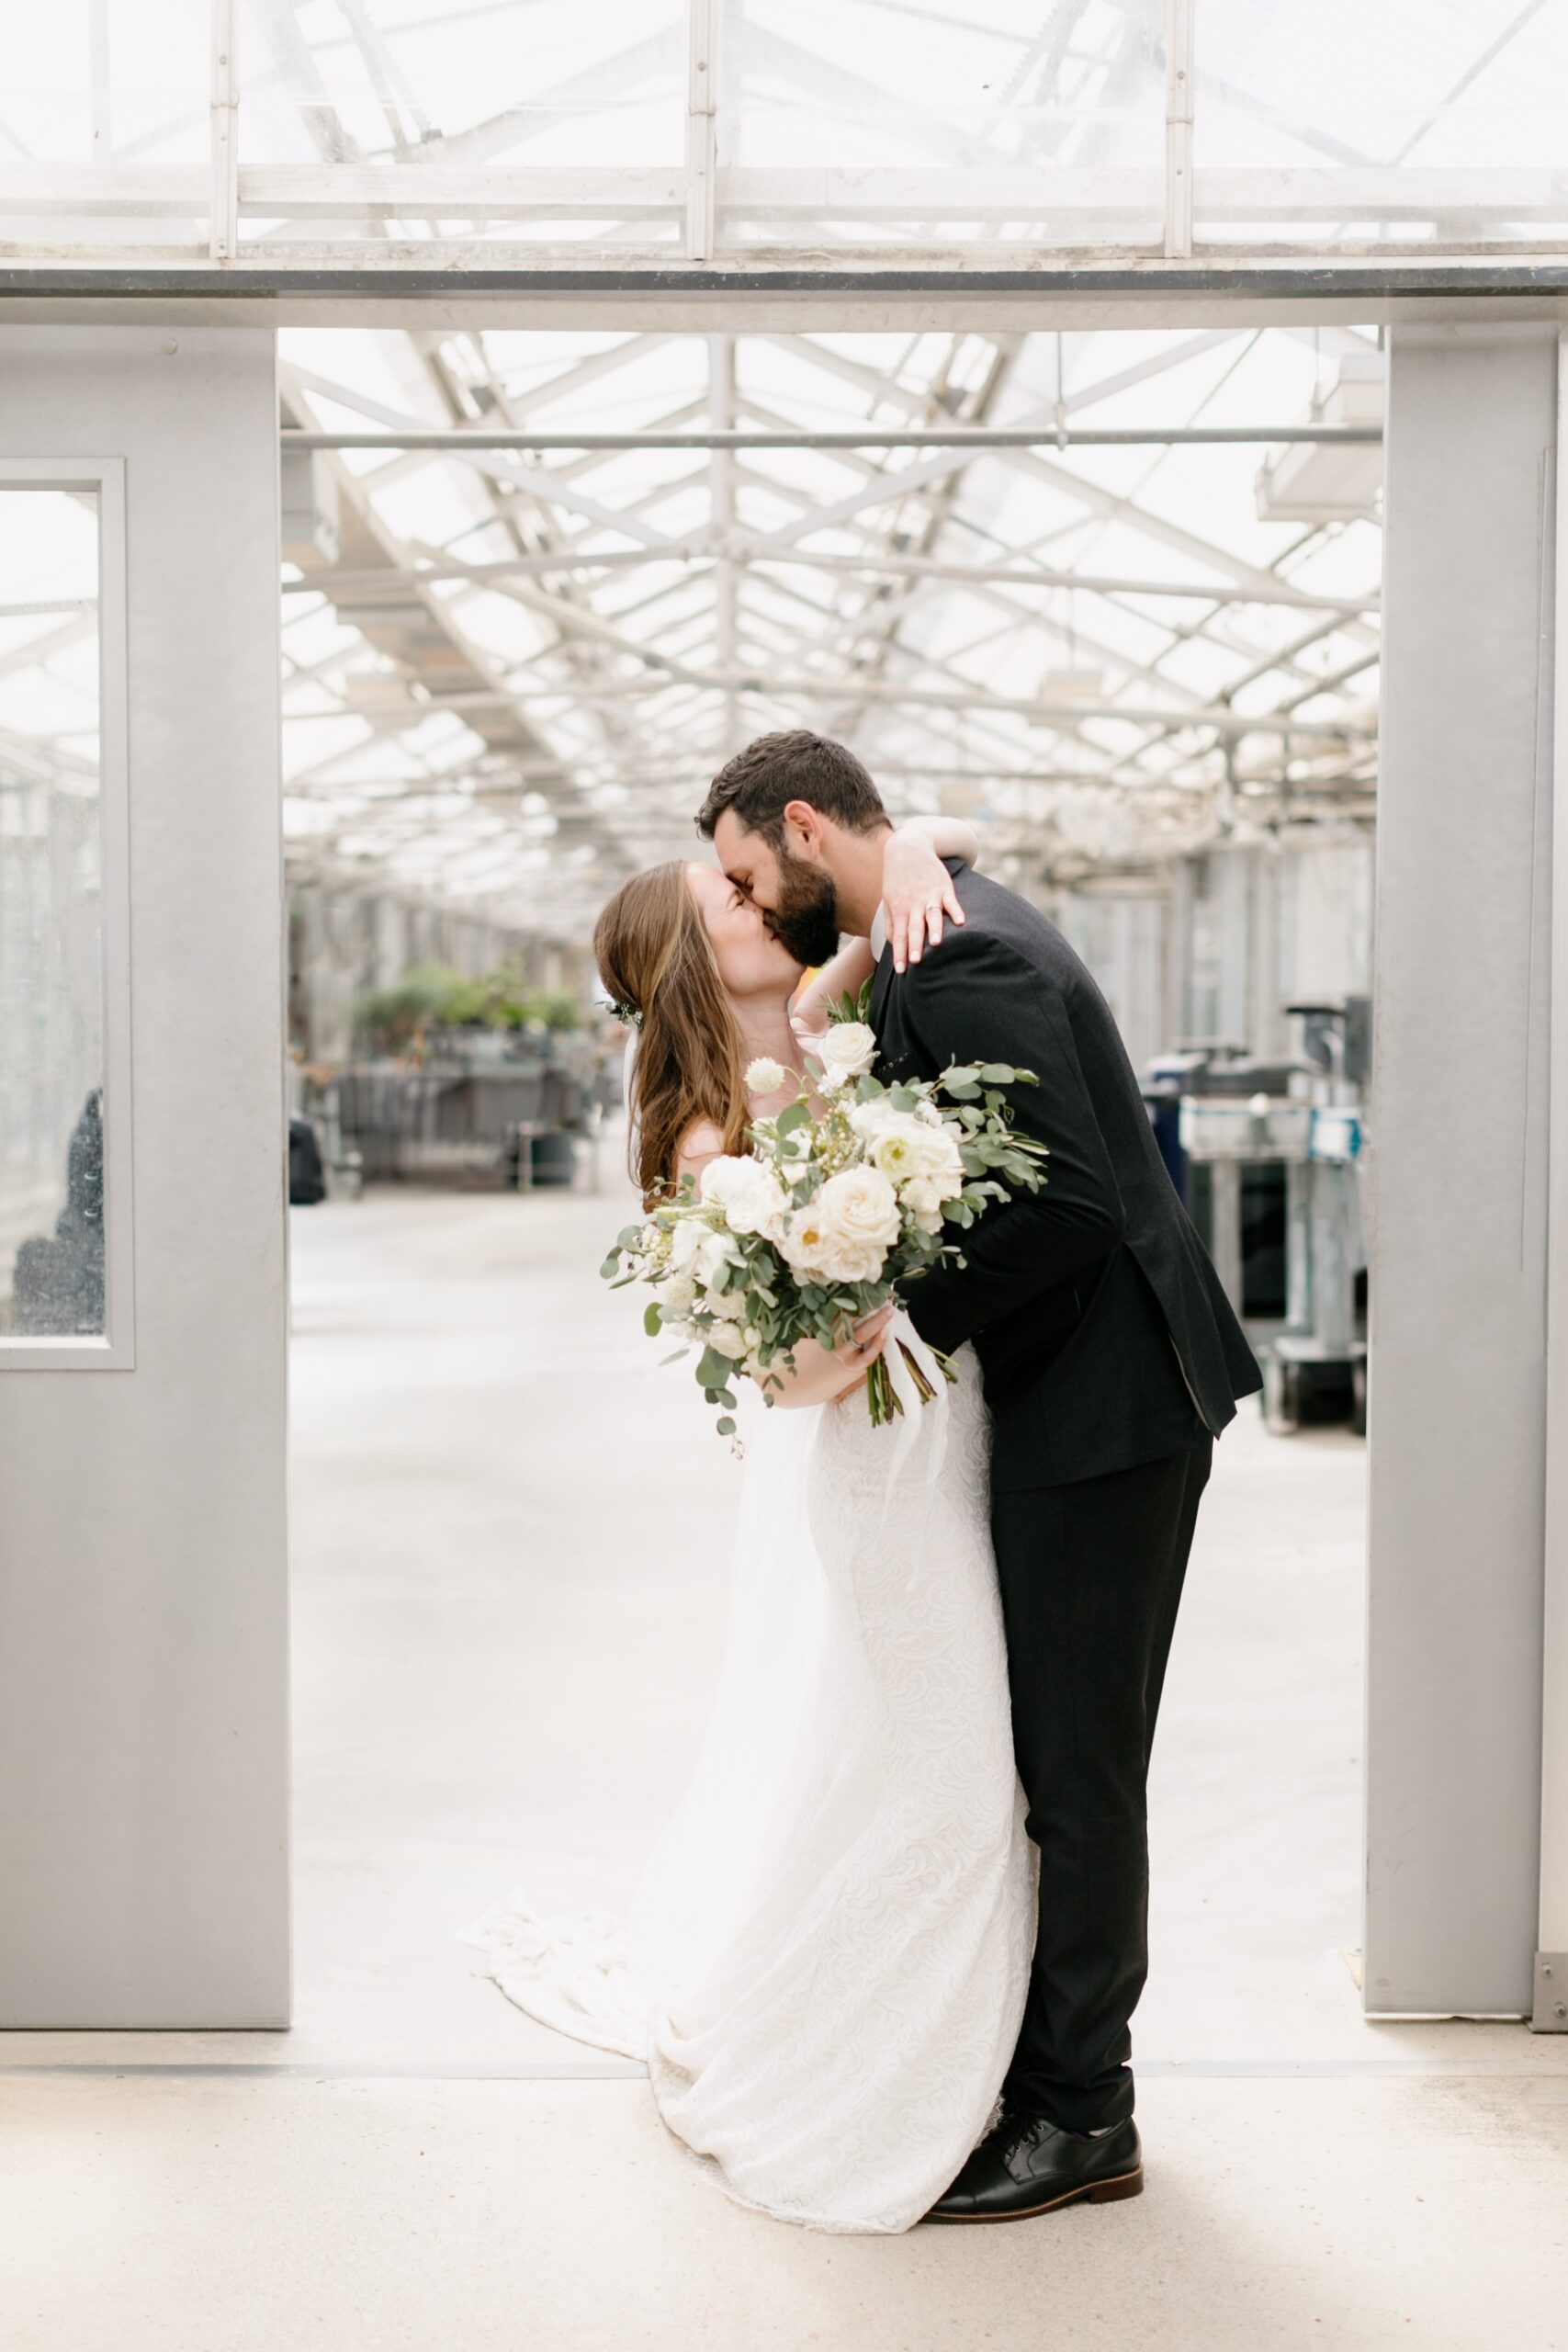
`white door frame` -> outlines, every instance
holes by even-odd
[[[128,349],[138,341],[142,368],[169,343],[216,362],[223,348],[258,338],[250,322],[383,324],[432,327],[474,322],[565,326],[604,323],[695,332],[780,326],[874,330],[960,322],[978,328],[1018,331],[1069,323],[1077,328],[1232,322],[1240,312],[1251,323],[1310,323],[1315,319],[1453,319],[1472,326],[1514,320],[1555,322],[1559,297],[1540,300],[1515,286],[1469,296],[1445,285],[1422,288],[1414,271],[1406,292],[1385,274],[1376,286],[1317,288],[1282,269],[1278,284],[1261,291],[1239,273],[1231,284],[1139,283],[1137,272],[1123,273],[1123,283],[1096,292],[1064,277],[1050,285],[996,287],[952,284],[855,288],[852,277],[808,288],[727,287],[723,282],[660,288],[604,284],[559,289],[468,284],[460,272],[414,290],[361,283],[328,290],[320,283],[263,288],[243,278],[150,292],[92,287],[89,272],[79,273],[75,285],[46,283],[39,276],[25,292],[13,287],[0,297],[0,317],[58,318],[139,322],[108,330]],[[248,1089],[246,1116],[254,1120],[259,1104],[276,1121],[263,1151],[271,1155],[264,1184],[235,1210],[235,1226],[259,1240],[259,1261],[248,1269],[243,1298],[220,1282],[199,1301],[206,1323],[222,1322],[212,1311],[213,1299],[227,1300],[231,1318],[248,1316],[262,1342],[273,1399],[264,1415],[268,1464],[260,1486],[265,1506],[254,1549],[250,1593],[263,1622],[261,1679],[267,1685],[252,1758],[269,1791],[258,1812],[268,1826],[260,1842],[244,1840],[243,1866],[210,1856],[206,1897],[220,1884],[241,1893],[253,1950],[265,1957],[242,1987],[227,1956],[210,1969],[182,1966],[166,1942],[157,1966],[152,1950],[134,1994],[106,1982],[92,1990],[80,1973],[70,1995],[45,1996],[36,1966],[17,1973],[15,1957],[0,1943],[0,1998],[6,2023],[273,2024],[288,2021],[286,1715],[283,1712],[283,1609],[282,1431],[283,1374],[278,1362],[286,1312],[287,1248],[280,1145],[283,1129],[280,1074],[283,1026],[280,905],[276,962],[261,987],[249,986],[233,1019],[199,1018],[186,1041],[193,1056],[208,1055],[223,1080]],[[1551,1304],[1541,1296],[1542,1330],[1551,1313],[1551,1379],[1545,1405],[1551,1440],[1546,1498],[1548,1580],[1545,1644],[1519,1692],[1519,1706],[1530,1713],[1541,1704],[1540,1671],[1548,1680],[1543,1749],[1546,1801],[1541,1808],[1540,1881],[1541,1940],[1556,1951],[1568,1941],[1568,1083],[1552,1088],[1551,1250]],[[219,781],[225,820],[214,829],[209,809],[186,779],[192,826],[180,868],[192,891],[211,894],[214,874],[224,871],[223,827],[244,839],[243,892],[282,893],[271,834],[254,832],[225,773]],[[245,530],[230,543],[243,571],[244,596],[255,595],[265,554],[276,582],[276,410],[263,437],[251,413],[242,430],[231,416],[223,425],[231,459],[236,457],[246,481]],[[268,691],[254,666],[243,693],[252,717],[265,705],[270,714],[241,749],[242,727],[231,722],[231,748],[248,771],[248,787],[265,801],[266,828],[276,823],[276,673]],[[139,741],[135,582],[138,456],[134,448],[128,455],[132,594],[130,701],[131,856],[137,858],[136,805],[141,775],[152,777],[157,765],[141,768],[148,745]],[[10,370],[0,372],[0,447],[17,448],[18,432],[30,436],[38,456],[57,460],[69,448],[39,447],[39,435],[59,435],[48,413],[29,414]],[[1554,925],[1551,1003],[1556,1044],[1552,1057],[1558,1074],[1568,1058],[1568,924]],[[229,641],[204,655],[209,695],[203,719],[209,730],[220,702],[234,705],[233,680],[246,668],[239,648]],[[166,1096],[149,1103],[140,1037],[153,1035],[159,1013],[176,1010],[166,999],[162,1004],[137,1004],[138,1141],[162,1112]],[[1568,825],[1556,828],[1554,892],[1559,909],[1568,903]],[[179,1668],[169,1658],[170,1690],[186,1693],[197,1670],[198,1645]],[[1562,711],[1559,711],[1554,796],[1562,804],[1568,761]],[[1498,1835],[1515,1841],[1534,1834],[1534,1815],[1527,1825],[1517,1817],[1498,1821]],[[1391,1657],[1375,1671],[1395,1677],[1420,1673],[1419,1659]],[[222,967],[224,946],[208,929],[200,944],[211,968]],[[84,1923],[67,1886],[58,1894],[73,1938]],[[263,624],[254,642],[268,655],[276,646],[276,599],[270,620]],[[1456,1983],[1431,2004],[1440,2013],[1463,2002],[1465,1990]],[[1377,1373],[1373,1367],[1371,1411],[1374,1464],[1380,1444],[1393,1442],[1378,1434]],[[96,1867],[112,1880],[128,1855],[97,1853]],[[272,524],[263,516],[263,460],[272,475]],[[168,631],[167,615],[146,615],[142,652],[150,650],[149,630]],[[23,332],[49,337],[62,352],[71,329],[39,329]],[[194,941],[176,959],[187,975],[199,967]],[[157,1294],[142,1282],[141,1318],[145,1328]],[[5,1472],[0,1466],[0,1534],[6,1533]],[[144,1212],[157,1196],[143,1176],[138,1205]],[[138,991],[159,967],[154,959],[136,970]],[[192,458],[200,462],[200,426],[193,423]],[[85,1847],[73,1858],[73,1877],[90,1858]],[[250,1074],[244,1077],[235,1053],[254,1057]],[[80,446],[114,448],[99,433]],[[2,329],[3,348],[17,348],[16,334]],[[1499,2006],[1507,2015],[1523,2013],[1511,1996]],[[1564,597],[1558,605],[1559,645],[1564,629]],[[174,496],[175,474],[164,472],[165,495]],[[18,1996],[16,1988],[25,1981],[41,1989]],[[206,1652],[207,1668],[217,1669],[216,1656]],[[213,483],[220,508],[228,494]],[[73,1688],[80,1702],[84,1688],[79,1676]],[[150,1247],[138,1228],[137,1251]],[[92,346],[90,335],[77,340],[79,350]],[[261,1684],[252,1678],[251,1698],[254,1702]],[[1563,537],[1558,534],[1558,562],[1563,560]],[[1374,1555],[1373,1585],[1382,1571]]]

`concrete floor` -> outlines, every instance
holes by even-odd
[[[349,2352],[821,2347],[899,2352],[1037,2342],[1080,2347],[1568,2347],[1568,2042],[1496,2023],[1367,2025],[1357,1991],[1364,1448],[1335,1431],[1269,1441],[1249,1403],[1219,1447],[1170,1665],[1152,1780],[1152,1978],[1134,2027],[1148,2186],[1142,2199],[999,2229],[824,2239],[742,2213],[694,2177],[664,2139],[637,2072],[537,2029],[500,1996],[451,1931],[515,1883],[545,1905],[624,1905],[641,1850],[683,1784],[718,1656],[736,1470],[680,1368],[661,1371],[633,1311],[595,1279],[603,1246],[626,1213],[607,1159],[600,1196],[382,1193],[292,1213],[297,2014],[288,2033],[0,2035],[7,2224],[0,2257],[0,2341],[20,2352],[281,2352],[310,2342]]]

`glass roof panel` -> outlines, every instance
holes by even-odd
[[[280,339],[287,424],[299,429],[355,416],[378,429],[481,419],[617,435],[610,449],[322,451],[311,459],[321,531],[289,545],[286,742],[291,865],[299,871],[382,873],[404,887],[525,926],[581,938],[607,888],[634,866],[695,848],[691,816],[714,769],[755,732],[806,723],[852,742],[899,811],[952,807],[984,824],[995,854],[1110,859],[1124,869],[1213,836],[1217,824],[1366,820],[1374,785],[1380,451],[1358,444],[1359,482],[1337,477],[1351,452],[1279,436],[1323,413],[1344,379],[1377,390],[1382,356],[1373,332],[1336,329],[1023,336],[337,334],[287,329]],[[893,447],[888,432],[1028,429],[1030,446]],[[788,447],[709,447],[719,430],[795,438]],[[1109,447],[1055,438],[1106,424],[1138,438]],[[675,451],[637,442],[676,415],[691,444]],[[825,426],[870,435],[854,448],[807,446]],[[1215,426],[1251,436],[1215,445],[1182,437]]]
[[[1192,0],[1193,70],[1172,48],[1187,12],[1164,0],[987,0],[976,10],[926,0],[57,0],[50,8],[14,12],[0,42],[0,235],[17,259],[387,270],[468,261],[613,269],[634,260],[905,258],[979,266],[990,256],[1179,258],[1196,253],[1450,254],[1568,244],[1568,132],[1560,99],[1568,65],[1568,12],[1554,0]]]

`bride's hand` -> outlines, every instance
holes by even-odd
[[[776,1408],[803,1407],[835,1401],[850,1394],[863,1382],[867,1369],[882,1351],[886,1330],[896,1310],[890,1303],[856,1324],[852,1340],[831,1351],[808,1339],[797,1341],[793,1351],[796,1368],[793,1374],[784,1366],[777,1372],[784,1387],[771,1391]]]
[[[896,971],[902,972],[908,963],[919,964],[926,944],[935,947],[942,941],[944,912],[960,925],[965,921],[951,875],[931,845],[915,833],[898,830],[889,838],[883,855],[882,899]]]

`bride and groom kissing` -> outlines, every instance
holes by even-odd
[[[594,947],[604,984],[638,1024],[629,1092],[634,1173],[649,1203],[669,1196],[812,1081],[808,1055],[829,1005],[868,980],[880,1080],[932,1079],[954,1064],[1009,1064],[1036,1079],[1008,1092],[1015,1127],[1048,1148],[1048,1182],[991,1204],[947,1257],[832,1349],[804,1341],[772,1408],[741,1380],[744,1459],[726,1659],[694,1780],[646,1864],[625,1929],[602,1914],[538,1917],[522,1892],[459,1932],[517,2005],[576,2037],[647,2059],[660,2116],[690,2157],[739,2203],[818,2229],[859,2232],[1016,2219],[1143,2188],[1128,2023],[1147,1975],[1146,1775],[1167,1658],[1213,1441],[1262,1376],[1212,1264],[1168,1177],[1114,1018],[1084,963],[1042,912],[976,869],[974,833],[950,820],[892,827],[870,775],[845,747],[801,729],[759,738],[715,778],[696,820],[717,859],[660,866],[623,886],[601,914]],[[871,1427],[864,1369],[894,1340],[946,1355],[953,1384],[894,1430]]]

